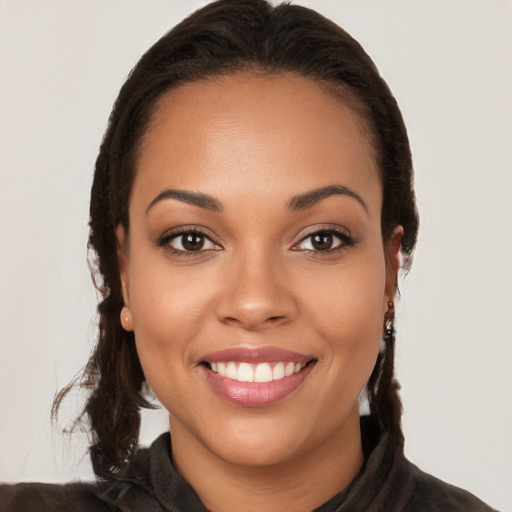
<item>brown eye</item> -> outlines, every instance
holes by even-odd
[[[174,235],[167,243],[174,251],[187,253],[204,251],[207,250],[218,249],[218,246],[211,241],[208,237],[198,232],[190,232]]]
[[[333,244],[333,235],[329,233],[317,233],[311,237],[311,244],[314,249],[319,251],[328,250],[332,248]]]
[[[350,235],[338,230],[325,230],[315,232],[303,238],[300,243],[294,246],[293,250],[316,252],[328,252],[353,246],[355,242]]]
[[[202,249],[205,241],[203,235],[193,234],[182,235],[183,240],[182,241],[183,248],[188,251],[196,251]]]

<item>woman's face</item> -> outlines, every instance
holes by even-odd
[[[359,432],[357,399],[374,366],[382,334],[383,316],[394,291],[401,229],[384,245],[381,234],[382,186],[361,118],[313,81],[291,75],[264,77],[247,74],[188,84],[172,90],[162,98],[140,148],[129,209],[130,236],[117,230],[124,249],[120,254],[125,301],[132,314],[137,349],[149,385],[169,412],[173,444],[192,443],[224,460],[245,465],[266,465],[300,458],[323,446],[327,449],[355,439]]]

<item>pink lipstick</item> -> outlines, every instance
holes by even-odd
[[[228,349],[208,354],[203,359],[202,364],[206,378],[215,391],[227,400],[236,404],[249,407],[261,407],[279,401],[297,389],[313,368],[315,361],[314,357],[275,347],[250,348],[246,347],[235,347]]]

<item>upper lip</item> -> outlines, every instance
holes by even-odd
[[[291,362],[305,364],[315,358],[310,355],[303,354],[293,351],[277,347],[270,346],[264,347],[255,347],[239,346],[213,352],[206,355],[200,359],[205,362],[224,362],[228,361],[239,362],[261,363],[268,362]]]

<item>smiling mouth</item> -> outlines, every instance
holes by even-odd
[[[314,357],[275,347],[262,347],[257,349],[244,347],[234,347],[206,355],[200,363],[207,381],[213,390],[226,400],[238,406],[249,407],[265,407],[280,401],[300,388],[319,360]]]
[[[254,363],[233,361],[219,362],[211,362],[205,361],[204,363],[212,372],[216,373],[220,376],[239,382],[248,382],[263,383],[277,381],[295,375],[308,365],[313,364],[315,360],[311,360],[306,363],[282,362],[268,362]]]

